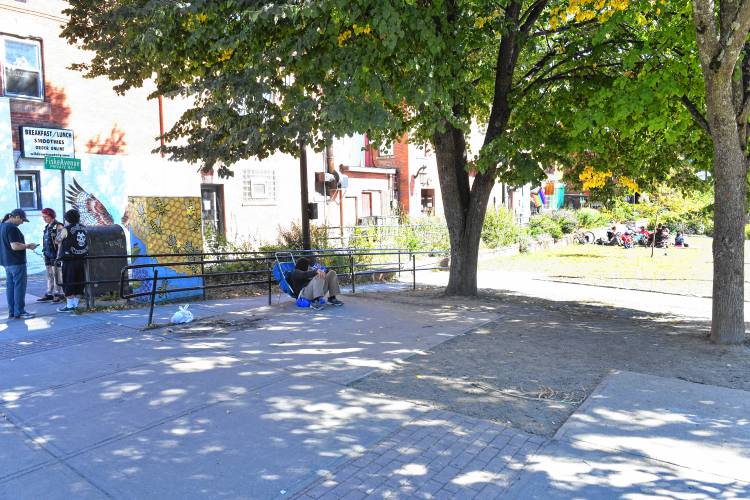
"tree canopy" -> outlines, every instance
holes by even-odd
[[[517,185],[542,176],[541,164],[565,159],[560,136],[564,126],[582,127],[566,118],[556,120],[544,108],[549,105],[563,116],[583,104],[571,94],[571,104],[546,102],[565,82],[596,84],[595,78],[630,41],[621,39],[603,21],[623,14],[627,0],[519,1],[322,0],[318,2],[231,0],[171,2],[72,0],[66,12],[71,18],[62,35],[95,53],[92,60],[75,65],[92,77],[104,75],[116,81],[115,90],[122,92],[152,80],[157,87],[153,95],[182,96],[195,101],[167,136],[167,151],[176,159],[197,162],[226,174],[234,162],[251,156],[262,158],[276,151],[296,154],[300,139],[320,150],[329,137],[367,131],[376,141],[398,137],[408,131],[419,140],[432,140],[435,130],[449,123],[468,134],[473,120],[487,131],[482,150],[473,152],[478,161],[471,169],[500,168],[498,174]],[[512,74],[499,74],[500,50],[511,51]],[[517,118],[500,126],[496,115],[506,106]],[[507,78],[510,94],[499,93]],[[503,39],[512,41],[506,48],[501,47]]]

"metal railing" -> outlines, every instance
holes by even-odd
[[[157,297],[168,299],[169,294],[201,291],[205,297],[206,290],[252,286],[267,286],[268,304],[272,304],[274,286],[279,285],[272,272],[276,257],[268,252],[213,253],[187,254],[200,257],[200,261],[176,261],[132,264],[120,269],[119,294],[122,299],[130,300],[145,297],[149,297],[149,314],[148,325],[152,324],[154,307]],[[412,273],[412,288],[416,289],[416,271],[444,270],[448,267],[442,263],[449,253],[442,251],[411,251],[407,249],[385,249],[369,250],[347,249],[320,250],[290,250],[296,257],[313,256],[315,260],[336,271],[339,279],[349,283],[352,293],[356,293],[357,278],[379,274],[400,274],[406,272]],[[159,268],[172,268],[191,267],[197,264],[201,265],[201,273],[159,277]],[[242,264],[255,268],[233,271],[206,272],[207,268],[222,266],[228,264]],[[169,282],[201,278],[201,286],[169,286]],[[233,277],[225,283],[206,284],[206,278]],[[440,257],[438,261],[417,264],[417,256]],[[133,282],[144,284],[150,282],[142,292],[125,286]],[[185,253],[173,256],[186,257]],[[217,256],[233,258],[213,258]]]
[[[169,294],[199,291],[206,300],[206,291],[227,288],[262,286],[267,289],[268,303],[272,304],[273,290],[279,283],[273,276],[273,266],[276,262],[275,251],[260,252],[217,252],[116,255],[85,256],[85,281],[67,284],[83,286],[88,308],[94,307],[95,303],[93,288],[104,285],[116,286],[117,294],[122,299],[128,300],[149,297],[149,326],[153,319],[153,310],[157,296],[169,301]],[[309,256],[336,272],[341,280],[350,284],[352,293],[356,293],[357,278],[381,274],[393,274],[412,273],[412,287],[416,289],[416,272],[428,270],[446,270],[448,266],[441,263],[449,254],[445,251],[417,251],[395,248],[369,249],[338,248],[314,250],[287,250],[297,257]],[[120,268],[118,278],[93,280],[89,275],[89,261],[108,260],[132,262],[141,259],[167,259],[163,261],[143,263],[132,263]],[[159,276],[159,268],[191,268],[189,273],[167,276]],[[200,286],[170,286],[170,282],[200,278]],[[417,264],[417,259],[423,256],[440,258],[435,262],[430,261]],[[132,282],[148,284],[143,291],[132,290]],[[206,279],[227,278],[225,283],[206,283]]]

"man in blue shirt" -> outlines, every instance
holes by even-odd
[[[0,224],[0,264],[5,267],[6,277],[6,293],[9,312],[9,319],[29,319],[35,316],[25,310],[25,297],[27,285],[26,252],[27,248],[33,250],[39,245],[35,243],[25,243],[24,237],[18,226],[25,222],[29,222],[23,209],[14,209],[8,216],[7,220]]]

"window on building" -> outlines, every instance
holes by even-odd
[[[16,172],[16,185],[18,200],[18,207],[27,210],[41,210],[40,179],[39,172]]]
[[[41,47],[39,42],[31,40],[26,40],[4,37],[0,46],[2,53],[3,79],[5,95],[11,96],[43,99],[43,79],[41,61]]]
[[[390,157],[394,156],[394,146],[393,142],[390,142],[383,145],[379,148],[378,155],[381,157]]]
[[[243,188],[243,204],[276,204],[276,179],[274,169],[250,168],[244,170],[242,182]]]

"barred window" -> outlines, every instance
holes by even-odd
[[[242,185],[243,187],[243,204],[276,204],[276,178],[274,169],[260,168],[248,168],[243,171]]]

